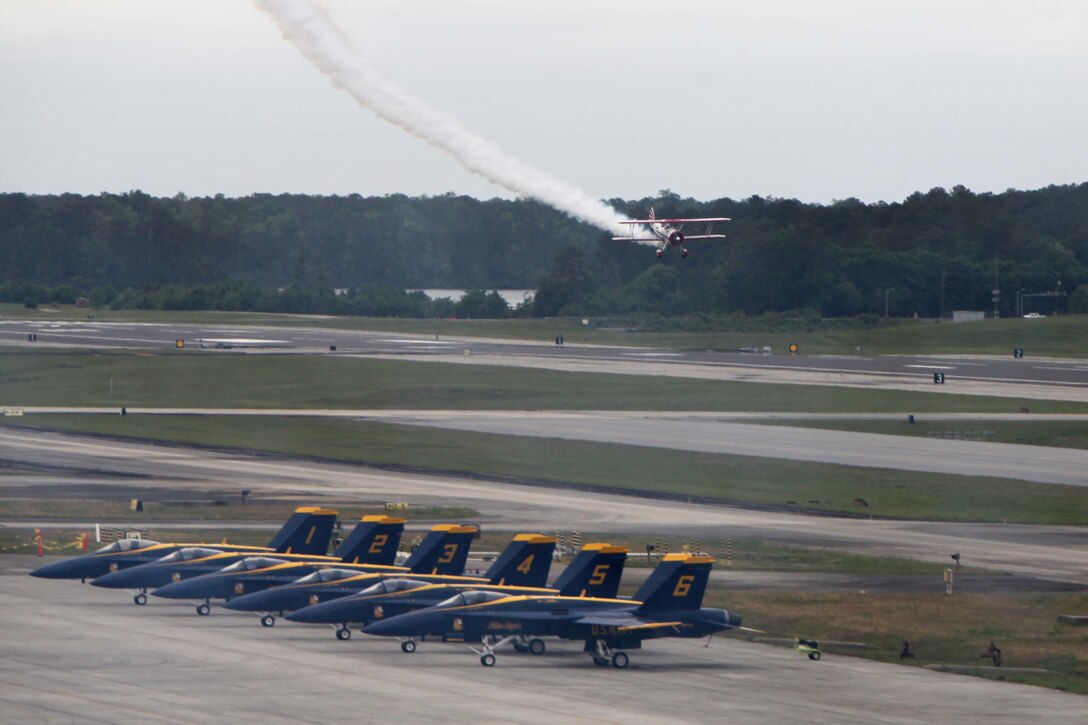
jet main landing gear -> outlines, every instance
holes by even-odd
[[[534,655],[542,655],[546,650],[546,643],[541,638],[528,638],[524,636],[518,636],[513,644],[513,648],[520,653],[530,653]]]
[[[596,640],[596,650],[592,658],[595,665],[600,666],[607,666],[610,664],[617,669],[626,669],[629,664],[629,657],[625,652],[619,651],[614,651],[610,648],[601,640]]]
[[[512,642],[517,642],[519,636],[515,635],[512,635],[499,639],[495,637],[486,637],[481,642],[481,649],[470,648],[480,656],[481,665],[487,667],[493,667],[496,661],[494,650],[496,648]],[[543,644],[542,640],[536,640],[541,642]]]

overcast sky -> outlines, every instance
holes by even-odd
[[[599,198],[641,198],[664,188],[702,200],[759,194],[825,203],[837,198],[898,201],[914,191],[963,184],[978,192],[1088,181],[1088,4],[1082,0],[667,0],[341,0],[325,3],[334,21],[387,78],[454,116],[519,159]],[[472,174],[441,152],[371,114],[331,83],[247,0],[0,0],[0,191],[89,194],[137,189],[156,195],[246,195],[254,192],[371,195],[461,193],[483,198],[513,194]]]

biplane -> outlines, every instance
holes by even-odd
[[[657,243],[657,257],[662,257],[666,248],[670,246],[680,247],[682,256],[687,258],[689,251],[683,245],[686,240],[720,239],[725,238],[725,234],[712,234],[713,223],[731,221],[726,217],[696,218],[656,218],[654,210],[651,206],[648,219],[632,220],[618,220],[619,224],[629,225],[631,232],[629,236],[612,237],[616,241],[651,242]],[[683,230],[684,224],[706,224],[705,234],[685,234]],[[641,226],[647,226],[654,236],[636,236]]]

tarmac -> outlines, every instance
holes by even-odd
[[[216,608],[210,617],[197,617],[189,604],[156,602],[137,608],[125,593],[26,576],[36,557],[0,556],[0,720],[13,723],[131,722],[152,723],[324,723],[344,721],[515,723],[829,723],[1070,723],[1088,720],[1088,698],[1048,689],[935,672],[920,667],[886,664],[828,653],[818,662],[793,657],[789,649],[718,636],[706,648],[703,641],[662,640],[632,653],[629,670],[595,667],[575,643],[549,641],[549,652],[537,657],[500,650],[495,668],[484,668],[464,645],[423,643],[415,654],[402,654],[396,642],[359,636],[338,642],[330,629],[281,624],[263,629],[253,617]]]

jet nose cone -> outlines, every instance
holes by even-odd
[[[325,616],[324,611],[319,609],[321,605],[315,605],[306,607],[290,613],[284,618],[290,621],[302,623],[324,623],[328,621]],[[319,610],[316,613],[312,610]]]
[[[189,599],[202,598],[205,596],[202,592],[202,582],[194,580],[184,580],[167,584],[156,589],[151,595],[158,597],[180,599]]]
[[[123,570],[106,574],[96,578],[90,582],[92,586],[110,588],[128,588],[137,586],[136,582],[140,573],[133,574],[134,570]]]
[[[363,627],[362,631],[367,634],[382,636],[417,636],[428,633],[423,630],[428,629],[422,625],[426,623],[410,613],[385,619],[375,620]]]
[[[29,573],[31,576],[50,579],[60,579],[79,578],[84,575],[78,572],[79,567],[78,562],[70,560],[65,560],[46,564],[35,569]]]
[[[354,601],[340,600],[334,600],[301,608],[287,617],[295,622],[337,624],[347,622],[366,621],[368,612],[367,608]]]
[[[278,601],[281,597],[272,591],[261,591],[235,597],[226,601],[223,605],[225,608],[237,611],[258,611],[262,612],[282,609],[283,605]]]
[[[381,620],[375,621],[363,627],[362,631],[366,634],[381,636],[395,636],[400,634],[400,628],[398,623],[391,619],[389,620]]]

